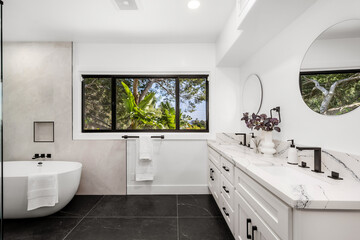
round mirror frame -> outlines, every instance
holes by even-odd
[[[253,113],[257,114],[259,113],[262,106],[263,98],[263,85],[261,79],[258,74],[250,74],[246,79],[246,80],[243,85],[245,85],[247,81],[248,81],[250,77],[255,76],[257,78],[260,85],[261,97],[259,104],[259,106],[256,112]],[[244,92],[245,88],[243,88],[242,95],[244,99]],[[245,110],[244,105],[244,101],[242,101],[243,107]]]
[[[350,113],[351,112],[356,111],[356,109],[360,109],[360,107],[359,106],[353,109],[348,112],[342,113],[338,115],[334,114],[334,115],[329,114],[329,115],[318,112],[313,110],[305,101],[303,97],[302,90],[301,75],[302,71],[301,70],[304,63],[304,61],[308,53],[316,40],[330,29],[340,24],[345,23],[349,21],[359,21],[360,23],[360,19],[346,19],[348,20],[341,21],[332,25],[328,27],[324,30],[318,35],[313,40],[308,47],[304,55],[303,56],[299,69],[299,76],[298,80],[300,96],[302,100],[302,101],[306,106],[309,109],[313,112],[314,112],[323,116],[339,116]],[[358,69],[351,69],[341,68],[343,69],[339,69],[338,72],[349,72],[357,70]],[[321,71],[322,72],[331,72],[331,70],[325,70],[323,71],[319,70],[319,75]],[[317,71],[313,71],[311,72],[315,72]]]

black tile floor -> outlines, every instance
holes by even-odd
[[[41,240],[83,240],[110,240],[114,239],[119,240],[234,240],[232,235],[215,202],[211,195],[160,195],[130,196],[88,196],[78,195],[61,211],[48,217],[32,219],[4,220],[4,240],[32,239]]]

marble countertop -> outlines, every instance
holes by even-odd
[[[327,174],[316,173],[308,169],[301,168],[296,165],[290,165],[286,163],[286,159],[277,157],[267,158],[260,154],[256,154],[248,148],[236,144],[224,143],[213,141],[208,141],[208,145],[222,156],[234,164],[238,168],[247,174],[291,207],[298,209],[360,209],[360,183],[349,178],[342,180],[335,180],[327,177]]]

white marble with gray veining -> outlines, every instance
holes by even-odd
[[[299,209],[360,209],[360,164],[359,157],[353,155],[326,150],[322,150],[322,168],[325,173],[315,173],[309,170],[313,168],[313,153],[309,151],[298,152],[300,161],[306,161],[311,168],[304,169],[297,166],[287,164],[286,161],[289,143],[279,141],[275,141],[276,145],[277,153],[273,158],[267,158],[260,154],[253,153],[250,149],[238,144],[238,137],[233,134],[217,134],[218,140],[214,141],[208,141],[208,146],[212,148],[225,158],[232,162],[239,168],[274,194],[290,206]],[[328,178],[331,171],[339,172],[343,180],[336,180]],[[286,175],[287,171],[301,177],[290,180],[292,176]],[[272,173],[270,168],[274,169],[276,168],[283,172],[279,174]]]

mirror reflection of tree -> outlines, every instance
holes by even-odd
[[[360,106],[360,69],[359,71],[345,72],[338,71],[338,72],[333,71],[326,73],[317,72],[309,73],[301,73],[300,78],[302,95],[305,102],[313,111],[327,115],[340,115],[351,111]]]

